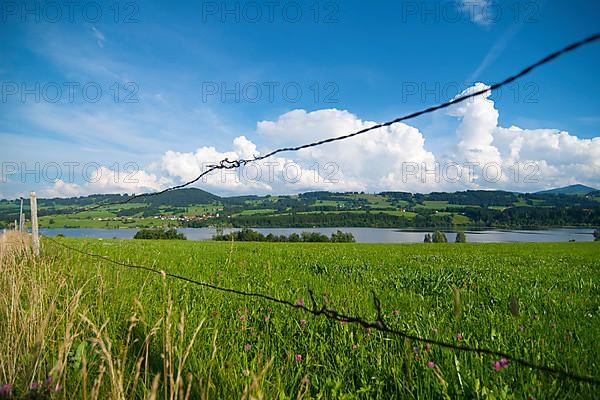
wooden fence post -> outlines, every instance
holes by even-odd
[[[31,211],[32,231],[32,247],[33,253],[35,257],[39,256],[39,244],[40,246],[39,239],[38,227],[37,204],[37,200],[35,192],[30,192],[30,207]]]
[[[21,198],[20,211],[19,218],[19,232],[22,233],[24,232],[24,223],[25,217],[23,211],[23,198]]]

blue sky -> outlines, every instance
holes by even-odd
[[[3,3],[0,18],[0,79],[3,85],[0,106],[0,157],[4,170],[17,164],[19,172],[2,178],[0,196],[12,197],[31,190],[57,195],[84,194],[91,191],[126,191],[127,185],[87,185],[78,169],[73,180],[66,179],[64,162],[110,166],[132,162],[151,183],[131,187],[131,191],[154,189],[185,179],[195,168],[183,172],[165,165],[169,154],[198,156],[202,148],[214,146],[218,155],[234,151],[233,139],[243,136],[262,153],[282,143],[297,143],[328,134],[327,129],[287,136],[292,129],[277,132],[277,137],[264,133],[256,123],[276,120],[293,110],[306,110],[309,120],[296,122],[309,127],[312,116],[338,118],[340,114],[309,114],[327,109],[344,110],[360,121],[383,121],[451,98],[478,81],[490,85],[554,50],[599,30],[600,3],[593,1],[554,2],[550,1],[347,1],[280,1],[276,7],[267,2],[81,2],[70,17],[68,8],[60,2]],[[517,126],[526,132],[547,129],[569,132],[565,143],[577,139],[579,148],[565,158],[577,158],[583,151],[592,160],[598,150],[600,131],[599,44],[594,44],[559,59],[491,98],[498,113],[497,127]],[[423,148],[438,160],[465,156],[458,149],[466,140],[459,127],[465,117],[439,112],[409,122],[424,138]],[[562,162],[559,156],[573,149],[567,145],[549,160],[539,154],[522,160],[540,162],[546,169],[536,188],[577,181],[600,186],[600,166],[595,164],[578,175],[572,161]],[[346,184],[339,189],[412,189],[397,182],[382,184],[377,175],[345,168],[342,162],[340,169]],[[310,188],[271,184],[228,187],[208,186],[214,192],[292,192]],[[53,162],[61,165],[63,185],[58,187],[43,176],[21,176],[24,168],[36,170],[35,162],[43,166]],[[323,152],[333,161],[332,155],[346,148]],[[68,84],[77,85],[69,99]],[[476,187],[500,188],[493,185],[479,183]],[[527,190],[517,185],[502,187]],[[222,98],[223,87],[231,91]]]

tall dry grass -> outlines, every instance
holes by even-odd
[[[27,234],[23,234],[17,231],[12,230],[8,230],[1,234],[0,235],[0,262],[6,257],[10,257],[16,254],[22,254],[28,252],[30,247],[30,236]]]
[[[38,268],[31,268],[33,263],[28,250],[29,237],[10,230],[0,237],[0,381],[4,383],[13,383],[17,375],[26,381],[31,381],[40,367],[40,355],[44,349],[48,325],[55,303],[45,284],[41,283],[45,265],[40,264]]]
[[[194,387],[202,398],[207,398],[209,383],[194,382],[190,373],[186,373],[188,360],[203,323],[198,324],[190,337],[185,335],[185,316],[180,312],[178,320],[174,320],[172,296],[163,277],[166,299],[163,313],[154,321],[145,321],[142,303],[138,300],[129,319],[126,339],[116,343],[108,333],[109,324],[120,321],[98,321],[93,309],[88,309],[83,298],[102,286],[90,281],[78,287],[64,272],[69,268],[59,268],[52,257],[44,256],[35,259],[28,250],[28,237],[11,232],[0,237],[1,248],[0,253],[0,388],[7,384],[11,386],[9,395],[0,393],[0,398],[25,398],[35,393],[40,398],[112,399],[121,400],[138,398],[180,400],[189,399]],[[163,363],[160,373],[150,373],[149,365],[151,343],[160,342],[160,350]],[[148,332],[141,338],[133,332]]]

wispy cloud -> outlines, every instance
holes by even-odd
[[[92,32],[94,37],[95,37],[97,45],[101,48],[104,48],[105,36],[105,34],[99,30],[94,26],[92,26],[91,29]]]
[[[482,73],[495,61],[501,56],[510,42],[522,28],[522,24],[515,24],[510,27],[494,44],[488,52],[482,61],[476,69],[470,76],[467,80],[467,82],[474,82],[479,79]]]

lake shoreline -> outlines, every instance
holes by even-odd
[[[251,228],[263,234],[285,235],[304,232],[317,232],[329,236],[338,230],[354,234],[357,243],[422,243],[425,234],[440,230],[448,236],[448,241],[453,242],[458,231],[466,232],[468,242],[479,243],[545,242],[593,241],[593,228],[587,228],[514,229],[469,229],[411,228],[375,228],[353,227],[335,227],[333,228]],[[41,235],[52,236],[62,235],[75,238],[132,239],[138,229],[130,228],[107,229],[97,228],[42,228]],[[216,228],[177,228],[178,232],[184,234],[188,240],[195,241],[211,240],[216,233]],[[222,229],[224,233],[242,230],[239,228]]]

